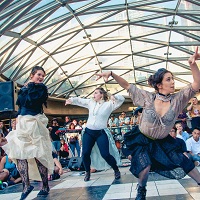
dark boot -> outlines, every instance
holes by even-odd
[[[114,175],[116,180],[121,178],[121,174],[119,170],[114,170]]]
[[[137,189],[137,195],[135,200],[146,200],[146,191],[147,191],[145,186],[139,186],[138,184]]]
[[[86,173],[84,180],[86,182],[90,180],[90,172],[91,171],[87,172]]]

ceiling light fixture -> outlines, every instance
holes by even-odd
[[[178,21],[173,20],[168,23],[170,25],[177,25],[178,23]]]
[[[87,34],[86,36],[83,36],[83,39],[90,38],[91,36],[91,34]]]

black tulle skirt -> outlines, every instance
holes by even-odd
[[[153,140],[141,133],[138,127],[134,127],[133,131],[126,133],[124,139],[126,145],[127,145],[129,152],[132,156],[131,165],[130,170],[132,174],[138,178],[140,172],[148,166],[151,165],[151,170],[159,174],[171,179],[181,179],[192,170],[195,166],[193,162],[189,158],[185,156],[181,150],[181,146],[179,146],[175,139],[170,136],[170,135],[163,139],[159,139]],[[127,138],[126,136],[127,133]]]

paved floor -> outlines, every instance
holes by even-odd
[[[38,194],[41,182],[31,182],[34,187],[34,191],[28,196],[27,200],[35,199],[36,200],[100,200],[109,200],[113,199],[118,200],[126,200],[135,199],[136,194],[136,190],[137,180],[129,171],[129,167],[121,167],[120,169],[122,176],[120,180],[114,180],[113,170],[109,170],[100,172],[92,173],[91,180],[92,181],[86,182],[83,181],[84,175],[80,172],[75,171],[73,172],[67,172],[63,174],[60,180],[54,181],[49,182],[51,190],[49,196],[46,198],[41,198],[37,197],[37,192]],[[200,189],[197,185],[192,179],[187,176],[183,179],[179,180],[173,180],[167,179],[155,173],[151,173],[148,180],[147,189],[147,200],[200,200]],[[20,197],[22,189],[22,184],[17,184],[19,185],[10,186],[0,192],[0,200],[16,200]],[[199,172],[200,171],[200,167],[198,167]]]

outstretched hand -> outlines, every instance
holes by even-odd
[[[2,137],[0,137],[0,146],[2,146],[6,144],[7,144],[7,139]]]
[[[190,65],[191,64],[194,64],[197,59],[200,58],[200,53],[198,53],[198,47],[196,47],[195,53],[190,57],[188,61]]]
[[[65,102],[65,106],[71,104],[73,102],[69,99],[68,98]]]
[[[107,82],[109,77],[110,77],[111,73],[110,71],[106,72],[103,72],[95,75],[97,76],[96,81],[103,77],[106,82]]]

